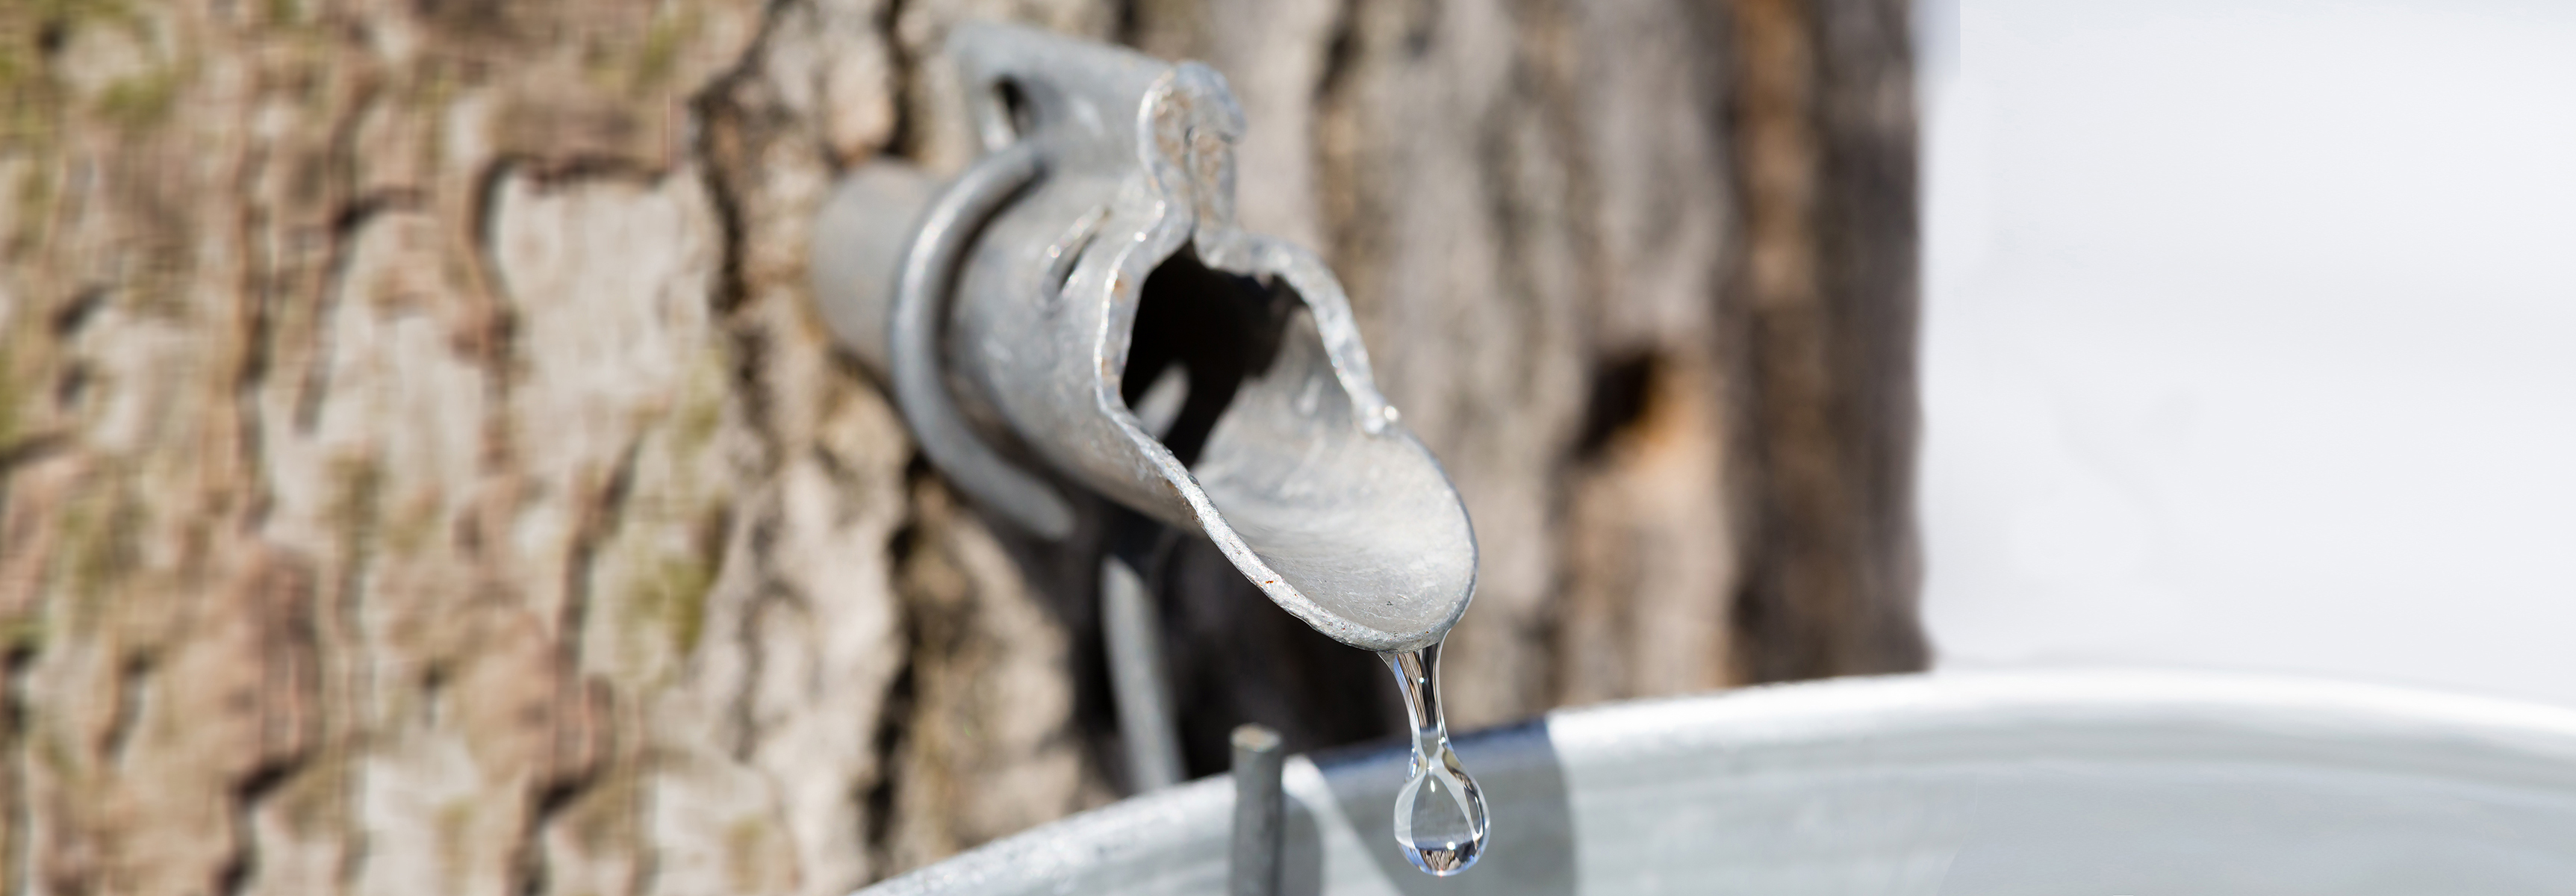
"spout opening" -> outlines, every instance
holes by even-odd
[[[1399,649],[1435,639],[1455,621],[1473,590],[1475,549],[1463,506],[1431,454],[1403,428],[1359,412],[1331,358],[1314,307],[1282,277],[1214,270],[1186,246],[1156,267],[1143,283],[1118,393],[1147,436],[1159,440],[1188,473],[1175,487],[1200,491],[1214,511],[1198,520],[1220,544],[1239,538],[1246,556],[1228,551],[1243,573],[1284,607],[1335,638],[1374,650]]]
[[[1142,284],[1119,395],[1140,421],[1186,467],[1195,467],[1209,437],[1245,381],[1273,363],[1278,355],[1287,303],[1294,300],[1257,279],[1210,269],[1186,247],[1158,265]]]

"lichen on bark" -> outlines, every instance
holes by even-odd
[[[989,526],[918,459],[880,387],[828,342],[805,284],[811,219],[838,174],[879,157],[952,173],[971,147],[940,45],[953,22],[997,17],[1214,63],[1250,112],[1239,207],[1248,224],[1319,248],[1348,283],[1387,390],[1456,476],[1485,544],[1484,591],[1450,649],[1456,722],[1474,726],[1587,700],[1917,664],[1902,476],[1912,405],[1890,345],[1911,333],[1910,150],[1896,3],[1105,0],[30,0],[0,6],[0,891],[31,893],[836,893],[1117,796],[1115,745],[1089,605],[1096,535],[1050,547]],[[1226,727],[1259,719],[1309,749],[1387,732],[1395,711],[1374,662],[1288,621],[1205,546],[1184,546],[1159,575],[1193,770],[1220,767]],[[1765,251],[1807,265],[1792,289],[1759,275]]]

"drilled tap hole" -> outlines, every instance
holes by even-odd
[[[1575,443],[1573,455],[1578,462],[1598,459],[1622,436],[1639,428],[1651,410],[1654,389],[1663,361],[1652,350],[1608,358],[1592,372],[1590,401]]]

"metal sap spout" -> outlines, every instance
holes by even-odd
[[[1380,652],[1414,650],[1439,640],[1463,613],[1473,591],[1477,552],[1467,513],[1444,471],[1378,391],[1343,289],[1319,258],[1302,248],[1235,226],[1232,143],[1243,130],[1241,111],[1215,71],[1020,28],[968,24],[950,37],[984,154],[943,189],[898,163],[871,163],[845,179],[818,221],[814,256],[818,299],[836,336],[889,382],[926,455],[989,510],[1041,536],[1061,538],[1074,527],[1066,486],[1084,488],[1174,527],[1201,531],[1270,599],[1317,630],[1354,647]]]

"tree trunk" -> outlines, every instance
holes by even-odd
[[[1252,126],[1240,149],[1242,221],[1319,249],[1348,284],[1384,388],[1459,483],[1483,545],[1482,591],[1447,651],[1453,723],[1470,728],[1577,702],[1922,665],[1911,522],[1915,213],[1911,88],[1902,0],[1390,0],[777,0],[266,0],[34,0],[0,4],[0,633],[0,891],[16,893],[834,893],[1119,795],[1114,736],[1091,607],[1097,536],[1042,546],[987,525],[916,458],[881,388],[828,343],[805,284],[809,224],[837,172],[885,153],[954,172],[971,145],[939,47],[950,23],[995,16],[1210,62],[1229,77]],[[1216,771],[1226,727],[1259,719],[1307,750],[1390,732],[1393,692],[1373,658],[1323,640],[1259,598],[1210,547],[1185,543],[1158,571],[1191,770]]]

